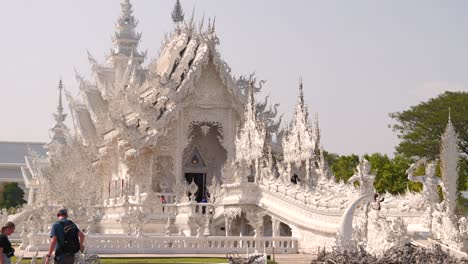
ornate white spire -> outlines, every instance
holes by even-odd
[[[177,0],[175,4],[174,8],[171,14],[172,19],[174,23],[184,22],[184,15],[182,7],[179,0]]]
[[[51,127],[50,134],[51,140],[49,144],[53,143],[57,143],[62,144],[66,142],[66,137],[67,131],[68,129],[64,123],[64,122],[66,118],[66,114],[63,113],[62,95],[63,85],[61,78],[58,85],[59,93],[59,97],[57,109],[57,113],[53,114],[56,123],[52,129]]]
[[[316,112],[312,131],[312,138],[314,143],[315,153],[321,148],[320,143],[321,138],[321,134],[319,124],[319,120],[318,115]]]
[[[304,102],[303,87],[302,77],[300,77],[299,82],[299,103],[303,109],[304,106]]]
[[[245,121],[236,138],[236,156],[237,160],[253,161],[261,157],[262,157],[266,133],[266,130],[264,126],[257,118],[256,106],[253,91],[253,83],[251,80],[249,84],[248,97],[248,102],[245,109]]]
[[[128,57],[132,56],[137,57],[143,56],[137,51],[137,47],[141,37],[141,34],[134,31],[138,23],[137,22],[133,15],[132,5],[129,0],[124,0],[121,4],[122,12],[116,24],[116,31],[113,39],[113,43],[114,47],[112,51],[111,55],[124,55]]]
[[[459,150],[458,147],[458,136],[455,130],[451,121],[450,109],[449,108],[448,122],[444,133],[441,138],[441,150],[440,154],[441,164],[441,173],[442,179],[444,183],[445,189],[444,195],[447,213],[451,216],[453,216],[456,205],[457,193],[457,183],[459,175],[458,172]]]
[[[316,142],[313,137],[314,134],[310,125],[308,121],[308,113],[307,109],[304,104],[303,87],[302,80],[300,80],[299,85],[299,98],[293,118],[293,119],[283,139],[284,158],[286,162],[306,161],[314,157],[314,153]]]

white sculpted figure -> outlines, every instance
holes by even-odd
[[[368,213],[367,232],[367,237],[366,250],[372,254],[381,255],[389,249],[395,246],[403,246],[408,240],[407,226],[401,218],[389,219],[385,216],[380,214],[381,204],[385,199],[378,194],[374,194],[374,200],[370,204],[370,212]]]
[[[458,222],[459,226],[459,230],[462,237],[468,237],[468,221],[467,217],[461,217]]]
[[[374,190],[373,185],[376,175],[372,174],[370,174],[371,167],[369,161],[365,160],[364,158],[356,168],[356,173],[347,181],[352,184],[356,181],[358,181],[360,185],[361,194],[371,193]]]
[[[435,172],[436,166],[434,162],[431,162],[426,165],[425,171],[426,175],[422,176],[414,176],[414,172],[421,164],[426,163],[426,159],[422,159],[417,162],[412,164],[411,164],[410,168],[406,171],[408,175],[408,180],[415,182],[419,182],[423,184],[423,196],[426,202],[430,205],[433,210],[439,201],[439,197],[437,189],[439,185],[444,189],[444,185],[442,179],[435,176]]]

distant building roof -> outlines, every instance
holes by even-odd
[[[46,150],[44,149],[45,143],[35,142],[16,142],[0,141],[0,164],[25,164],[25,158],[29,153],[29,149],[35,152],[40,156],[46,156]]]
[[[0,166],[0,182],[20,182],[24,181],[23,179],[22,172],[20,168],[1,168]]]

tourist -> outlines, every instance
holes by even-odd
[[[300,181],[300,179],[298,175],[296,174],[294,174],[291,178],[291,183],[296,184],[298,184]]]
[[[201,203],[207,203],[208,202],[206,198],[207,197],[203,197],[201,201]],[[206,212],[206,206],[202,206],[202,214],[205,214]]]
[[[161,194],[160,199],[162,206],[162,210],[163,214],[165,212],[165,208],[166,200],[164,195],[162,195]]]
[[[68,213],[67,209],[63,208],[57,212],[58,221],[52,225],[50,234],[51,240],[48,253],[45,257],[45,263],[49,263],[50,257],[55,250],[54,264],[74,264],[75,255],[77,252],[84,249],[83,244],[85,237],[83,233],[79,229],[71,220],[68,220]]]
[[[373,200],[374,198],[374,200],[371,204],[371,208],[375,210],[380,211],[381,209],[381,201],[382,203],[385,199],[385,198],[380,196],[380,194],[376,193],[375,192]]]
[[[14,233],[15,229],[15,224],[11,222],[7,222],[2,228],[1,226],[0,235],[0,252],[2,253],[2,257],[0,259],[0,264],[11,264],[11,257],[14,256],[14,249],[11,244],[8,238],[8,236],[9,236]]]

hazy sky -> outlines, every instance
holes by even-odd
[[[297,97],[299,76],[303,77],[305,98],[311,112],[319,112],[324,149],[341,154],[383,152],[391,155],[398,141],[395,133],[387,126],[392,123],[387,113],[404,110],[445,90],[468,90],[468,1],[309,1],[237,0],[233,1],[207,0],[181,0],[187,19],[195,6],[195,18],[216,16],[216,30],[221,43],[219,49],[235,75],[248,74],[255,71],[258,78],[267,80],[264,91],[272,100],[281,104],[280,110],[289,122]],[[62,77],[66,88],[76,92],[77,86],[74,76],[74,68],[86,76],[91,75],[86,53],[87,49],[101,63],[111,47],[111,36],[114,31],[114,24],[120,12],[119,0],[46,0],[42,1],[0,0],[2,12],[0,16],[1,49],[0,72],[0,140],[17,141],[48,141],[48,128],[54,125],[52,116],[57,104],[57,81]],[[133,0],[134,13],[139,22],[138,31],[143,33],[140,50],[148,50],[149,60],[158,54],[162,37],[173,28],[170,14],[175,1]]]

